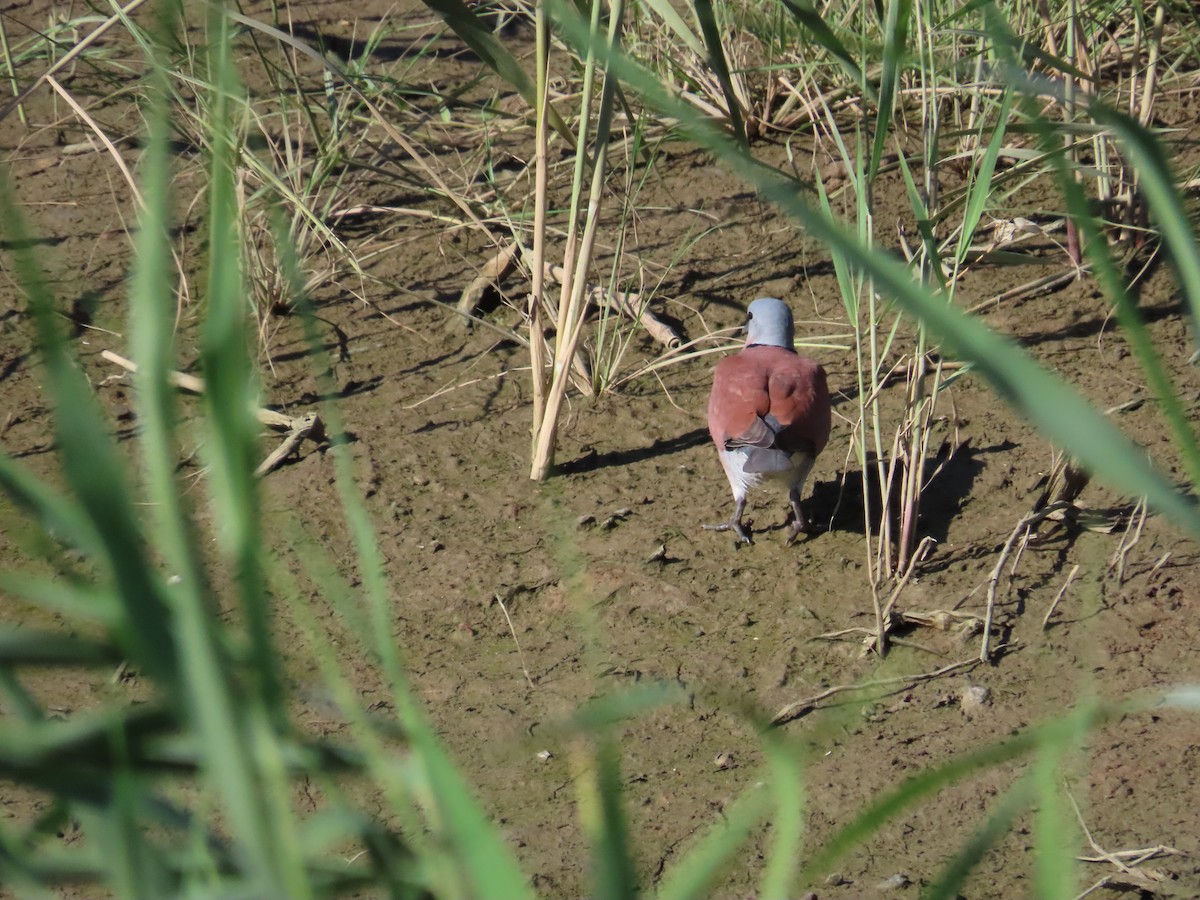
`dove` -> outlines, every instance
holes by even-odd
[[[729,521],[703,527],[709,530],[734,531],[741,542],[752,543],[751,532],[743,517],[749,490],[774,485],[787,488],[794,520],[787,541],[789,545],[808,527],[801,505],[802,490],[817,458],[828,442],[831,425],[831,406],[826,374],[820,363],[795,353],[793,315],[782,299],[762,297],[749,304],[746,346],[739,352],[722,360],[716,367],[708,407],[708,427],[733,494],[734,508]]]

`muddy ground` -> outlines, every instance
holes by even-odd
[[[671,366],[594,400],[572,396],[561,431],[557,473],[542,485],[528,481],[530,406],[526,351],[482,326],[467,331],[433,299],[453,303],[489,254],[484,239],[419,218],[381,217],[344,233],[351,247],[373,232],[397,228],[395,247],[368,264],[397,291],[348,280],[318,286],[320,310],[359,482],[387,563],[397,641],[434,723],[544,897],[578,897],[586,890],[586,853],[576,814],[569,750],[552,726],[591,697],[641,680],[681,683],[692,699],[630,720],[619,733],[631,830],[644,883],[651,886],[758,773],[759,751],[746,706],[767,714],[833,686],[935,670],[978,654],[978,639],[918,626],[903,633],[885,664],[863,651],[859,633],[832,642],[819,635],[872,624],[858,469],[849,451],[855,407],[853,355],[830,345],[810,351],[826,365],[835,394],[835,434],[817,466],[808,507],[819,528],[796,546],[784,547],[785,498],[761,495],[753,507],[756,542],[747,547],[698,527],[728,515],[728,488],[705,429],[704,408],[715,355]],[[836,695],[782,727],[807,755],[809,846],[818,846],[871,799],[908,775],[1052,717],[1089,695],[1118,698],[1200,679],[1194,604],[1200,585],[1194,546],[1152,515],[1118,575],[1113,560],[1127,533],[1048,527],[1001,582],[997,640],[1009,646],[991,663],[850,702]],[[698,151],[678,142],[661,146],[627,242],[629,268],[660,284],[653,307],[691,338],[741,323],[745,304],[761,294],[786,297],[798,316],[798,334],[845,345],[846,318],[827,257]],[[11,116],[0,125],[0,149],[62,306],[76,324],[77,349],[123,443],[135,432],[129,383],[98,352],[125,352],[123,286],[129,263],[129,196],[105,153],[63,153],[88,135],[69,110],[43,91],[30,101],[28,126]],[[936,542],[899,597],[899,610],[980,613],[1001,545],[1035,501],[1053,449],[969,374],[944,392],[939,434],[961,444],[927,492],[919,531]],[[1111,851],[1165,844],[1182,852],[1147,863],[1177,896],[1200,896],[1199,728],[1194,717],[1167,710],[1131,716],[1098,732],[1072,765],[1066,784],[1097,844]],[[1106,409],[1147,395],[1104,297],[1087,277],[1049,293],[985,306],[981,314]],[[1014,764],[962,783],[886,826],[818,888],[820,898],[877,897],[899,872],[909,881],[886,895],[914,898],[964,842],[1022,768]],[[0,283],[0,372],[4,451],[53,478],[51,421],[21,296],[5,258]],[[336,561],[351,558],[328,450],[310,447],[264,481],[269,538],[286,565],[303,554],[288,538],[296,522]],[[275,316],[260,345],[265,399],[296,415],[315,409],[321,392],[297,321]],[[1139,284],[1139,303],[1189,407],[1200,395],[1178,294],[1166,265],[1154,265]],[[1031,895],[1030,819],[982,861],[963,894],[973,900]],[[286,606],[277,621],[304,727],[334,735],[344,726],[320,700],[320,675]],[[1047,239],[1020,270],[981,265],[964,281],[960,302],[970,306],[1038,276],[1068,270],[1070,261]],[[308,597],[369,707],[387,696],[358,643],[315,590]],[[392,4],[369,2],[294,11],[306,32],[345,38]],[[1176,471],[1171,443],[1152,401],[1120,411],[1116,419],[1167,471]],[[91,686],[73,676],[33,682],[39,698],[68,712],[112,692],[105,679]],[[1182,166],[1194,162],[1196,119],[1186,93],[1158,107]],[[751,896],[766,840],[757,840],[737,863],[718,897]],[[93,113],[117,134],[136,134],[139,119],[122,101],[93,99]],[[898,176],[877,191],[878,222],[899,221],[906,201]],[[10,35],[45,18],[45,0],[4,4]],[[1091,484],[1080,503],[1105,514],[1128,513],[1131,503]],[[25,822],[42,800],[0,790],[0,816]],[[459,78],[465,63],[452,52],[429,57],[426,80]],[[191,311],[183,319],[178,350],[185,369],[197,358]],[[967,715],[959,703],[968,685],[988,687],[991,703]],[[0,537],[0,565],[21,568],[26,559],[13,536]],[[1081,863],[1082,887],[1117,871],[1110,863]],[[485,311],[490,322],[515,327],[518,316],[502,302]],[[627,368],[660,350],[645,336],[636,339]],[[1075,566],[1079,570],[1044,630],[1044,614]],[[35,615],[6,601],[4,618],[35,622]],[[766,140],[755,152],[780,161],[784,148]],[[378,64],[387,66],[399,39],[382,44]],[[515,303],[524,293],[518,278],[504,286]],[[894,410],[904,387],[894,385],[885,401]],[[387,816],[379,798],[365,797],[367,809]]]

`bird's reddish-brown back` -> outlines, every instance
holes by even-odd
[[[778,346],[756,345],[722,360],[716,368],[708,409],[709,431],[718,448],[723,448],[727,440],[743,436],[757,417],[772,416],[783,428],[777,437],[781,449],[791,449],[796,441],[810,442],[819,454],[828,441],[831,424],[830,399],[825,370],[816,362]]]

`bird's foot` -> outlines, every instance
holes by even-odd
[[[701,526],[703,530],[718,531],[735,531],[740,543],[753,544],[750,528],[751,523],[744,523],[738,520],[731,520],[717,524],[705,524]]]
[[[810,533],[809,524],[804,517],[793,518],[792,524],[789,530],[788,536],[785,542],[785,546],[792,546],[802,534],[807,535]]]

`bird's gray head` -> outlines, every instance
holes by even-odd
[[[790,309],[782,300],[775,298],[761,298],[753,301],[748,307],[747,338],[747,345],[771,345],[794,349],[794,331],[793,318]]]

